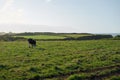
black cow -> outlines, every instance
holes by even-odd
[[[30,46],[35,47],[36,47],[36,40],[34,40],[30,38],[28,39],[29,47],[30,49]]]

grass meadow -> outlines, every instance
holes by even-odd
[[[87,40],[85,41],[37,41],[37,46],[34,48],[28,48],[28,42],[26,41],[19,41],[7,42],[1,41],[0,44],[0,80],[120,80],[120,77],[116,77],[120,75],[120,40]]]
[[[60,36],[50,35],[32,35],[28,36],[29,35],[25,36],[16,36],[19,37],[29,38],[38,39],[64,39],[65,37],[64,36]]]
[[[29,39],[27,38],[40,39],[45,39],[43,40],[48,39],[62,39],[70,37],[75,38],[86,36],[92,36],[94,34],[86,34],[88,33],[84,34],[80,34],[76,33],[78,34],[71,33],[70,35],[70,33],[66,34],[68,33],[62,33],[64,34],[60,33],[62,34],[58,33],[54,34],[56,33],[51,34],[47,34],[43,33],[44,34],[34,35],[21,35],[17,36],[19,35],[13,37],[23,37]]]

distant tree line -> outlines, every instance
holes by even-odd
[[[56,36],[61,35],[67,35],[68,34],[68,35],[72,34],[76,34],[87,35],[92,35],[90,33],[60,33],[48,32],[26,32],[22,33],[19,33],[14,35],[21,36],[27,36],[31,35],[29,36],[34,35],[58,35]]]
[[[57,33],[47,32],[26,32],[24,33],[19,33],[15,35],[20,36],[28,36],[31,35],[29,36],[34,35],[57,35]]]
[[[113,36],[111,35],[91,35],[89,36],[84,36],[76,38],[72,37],[65,38],[65,40],[93,40],[104,39],[113,38]]]

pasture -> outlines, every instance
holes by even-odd
[[[37,45],[36,48],[28,48],[28,42],[26,41],[19,41],[7,42],[1,41],[0,44],[0,80],[100,80],[97,78],[100,78],[102,80],[113,80],[113,78],[119,78],[120,80],[120,77],[116,77],[116,76],[120,76],[120,40],[87,40],[85,41],[37,41]]]
[[[39,40],[41,39],[44,40],[49,39],[47,40],[54,39],[58,39],[58,40],[71,37],[74,38],[76,38],[86,36],[91,36],[94,34],[86,33],[23,33],[19,34],[13,37],[19,37],[28,38],[26,39],[31,38]]]
[[[15,36],[18,37],[30,38],[37,39],[64,39],[65,37],[64,36],[60,36],[48,35],[31,35],[33,36],[29,35],[31,36]]]

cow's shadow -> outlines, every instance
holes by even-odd
[[[43,48],[37,48],[38,50],[42,50],[43,51],[47,49]]]

